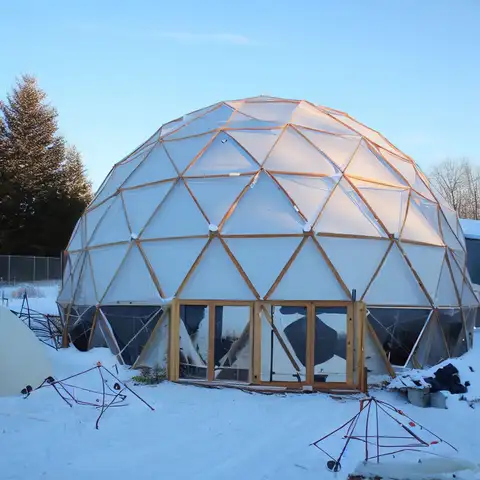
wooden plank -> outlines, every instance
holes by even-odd
[[[253,301],[239,300],[228,300],[206,299],[197,300],[199,299],[192,300],[188,299],[185,300],[181,299],[181,305],[206,305],[210,302],[214,302],[218,306],[249,306],[253,304]]]
[[[354,306],[350,305],[347,309],[347,336],[346,340],[347,344],[346,349],[346,375],[347,383],[352,384],[354,383],[354,320]]]
[[[90,350],[94,335],[95,330],[97,323],[97,317],[99,313],[99,307],[97,306],[93,317],[91,330],[89,338],[87,345],[87,350]]]
[[[207,379],[210,383],[214,380],[215,376],[215,304],[212,302],[208,302],[207,306],[208,308],[208,324],[209,328],[208,333],[208,343],[207,366]]]
[[[261,306],[260,302],[256,301],[258,302],[254,302],[253,311],[252,332],[253,344],[252,367],[252,375],[251,382],[255,384],[259,383],[261,380],[261,334],[262,336],[261,327],[261,318],[260,314]]]
[[[354,322],[355,342],[357,354],[357,360],[356,367],[358,374],[358,386],[360,390],[365,391],[364,387],[367,381],[365,374],[365,356],[364,343],[366,323],[366,305],[362,302],[355,302],[354,307]]]
[[[307,307],[307,328],[306,351],[306,385],[314,385],[315,342],[315,307],[311,302]]]
[[[169,331],[168,354],[168,379],[171,381],[175,381],[179,379],[179,360],[180,350],[179,352],[180,344],[180,305],[177,299],[172,300],[170,320]]]

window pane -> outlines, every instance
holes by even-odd
[[[261,314],[262,323],[261,368],[261,381],[301,382],[306,380],[306,364],[307,322],[307,307],[274,306],[266,305]]]
[[[346,382],[347,378],[347,311],[346,307],[315,307],[315,332],[314,355],[314,382]]]
[[[208,305],[180,305],[180,362],[179,377],[186,379],[198,379],[207,380],[208,376],[209,322]]]
[[[417,309],[400,309],[377,308],[373,309],[369,309],[368,319],[384,349],[388,359],[392,365],[400,366],[404,366],[430,314],[431,310]]]
[[[142,306],[116,305],[114,306],[106,306],[101,308],[112,329],[124,362],[128,365],[133,365],[137,359],[151,334],[156,323],[163,310],[157,306]]]
[[[214,349],[215,371],[215,379],[218,380],[248,382],[251,362],[251,348],[249,331],[250,323],[250,307],[246,306],[215,306],[215,340]]]
[[[444,310],[439,310],[439,322],[444,334],[451,357],[455,356],[454,351],[456,350],[459,339],[462,334],[463,326],[462,314],[460,309],[448,309]]]

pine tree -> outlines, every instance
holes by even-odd
[[[65,246],[79,216],[90,200],[90,186],[85,177],[80,155],[74,148],[67,148],[63,137],[58,134],[57,111],[46,102],[46,94],[38,86],[35,77],[24,75],[17,83],[6,102],[0,102],[0,233],[0,252],[5,253],[48,255],[58,255]]]

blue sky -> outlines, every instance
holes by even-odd
[[[166,121],[220,100],[263,94],[305,99],[345,111],[384,134],[401,149],[415,158],[424,169],[446,157],[468,157],[480,164],[480,0],[441,0],[259,1],[181,1],[139,0],[135,1],[87,0],[72,2],[53,0],[46,2],[0,0],[0,14],[2,18],[2,44],[0,48],[0,98],[10,89],[19,74],[34,73],[58,110],[61,133],[81,151],[96,188],[113,164],[132,150]]]

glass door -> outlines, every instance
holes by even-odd
[[[283,305],[262,304],[260,309],[261,327],[261,382],[304,383],[307,378],[307,351],[308,309],[306,305],[293,306]]]
[[[348,347],[348,310],[346,306],[320,306],[316,305],[314,311],[314,316],[313,320],[314,326],[313,363],[313,379],[314,383],[346,383],[348,375],[348,364],[349,356],[353,354]]]
[[[225,382],[239,382],[246,383],[250,381],[251,361],[251,326],[252,310],[250,305],[216,305],[214,312],[214,334],[213,357],[213,380]]]

